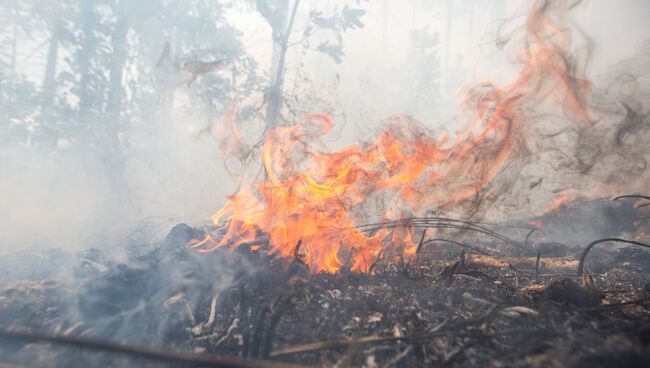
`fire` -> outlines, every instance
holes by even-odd
[[[529,223],[532,226],[537,230],[539,230],[543,229],[544,225],[542,221],[538,219],[534,219],[536,220],[530,220]]]
[[[551,203],[539,214],[545,214],[553,212],[557,210],[561,207],[567,203],[574,201],[577,197],[577,192],[573,189],[565,189],[559,193],[559,194],[552,198]]]
[[[567,116],[576,121],[585,124],[593,121],[586,99],[589,83],[574,74],[574,70],[568,61],[569,40],[563,29],[564,18],[555,14],[568,10],[569,4],[561,2],[534,4],[526,23],[526,46],[516,54],[523,67],[512,83],[500,88],[485,83],[469,89],[463,105],[470,114],[470,122],[453,137],[447,135],[435,136],[406,116],[395,116],[373,142],[366,144],[355,144],[336,151],[317,150],[320,140],[330,132],[334,123],[327,114],[307,114],[300,124],[267,130],[260,154],[264,172],[249,184],[243,184],[212,217],[214,224],[225,223],[226,233],[218,240],[209,236],[191,246],[207,251],[223,247],[235,247],[254,240],[260,233],[268,235],[268,253],[291,258],[297,242],[302,241],[301,254],[312,272],[335,272],[348,263],[353,271],[366,272],[387,246],[407,257],[414,257],[416,249],[414,227],[408,225],[367,234],[356,227],[364,218],[361,208],[377,198],[385,205],[377,215],[387,219],[399,213],[404,218],[431,209],[449,209],[477,195],[489,185],[508,160],[518,156],[528,122],[526,108],[548,101],[562,107]],[[235,142],[240,142],[239,136],[235,134]]]

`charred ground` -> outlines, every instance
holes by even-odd
[[[575,273],[584,247],[572,247],[552,241],[529,241],[540,257],[498,240],[463,242],[424,242],[416,258],[407,261],[398,255],[377,262],[370,273],[342,272],[311,274],[298,255],[290,262],[251,250],[251,243],[237,249],[201,254],[187,248],[187,242],[201,236],[203,231],[177,224],[164,241],[149,252],[117,260],[97,251],[85,253],[75,265],[75,288],[54,270],[51,275],[5,279],[0,295],[0,320],[5,332],[27,332],[29,336],[4,336],[1,364],[48,366],[77,366],[100,365],[156,366],[253,366],[292,363],[310,366],[518,366],[588,367],[599,366],[644,366],[649,362],[650,324],[650,255],[641,247],[600,243],[586,256],[586,270],[581,277]],[[121,343],[111,352],[92,352],[78,348],[97,339]],[[597,204],[586,202],[582,206],[592,212]],[[126,347],[140,347],[128,353],[133,357],[123,357]],[[192,352],[180,358],[169,351]],[[51,345],[38,343],[49,336]],[[235,357],[233,362],[214,357]],[[74,339],[60,347],[63,338]],[[104,345],[89,347],[106,351]]]

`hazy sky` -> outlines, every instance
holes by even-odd
[[[391,83],[391,74],[404,68],[410,43],[410,34],[413,29],[427,29],[440,35],[439,44],[442,102],[438,116],[416,117],[432,121],[428,124],[454,130],[455,105],[461,87],[483,80],[496,80],[517,70],[506,59],[506,55],[494,45],[495,31],[503,19],[526,14],[532,1],[512,0],[453,0],[455,5],[451,25],[451,35],[447,38],[447,1],[399,0],[373,0],[360,3],[367,13],[363,18],[365,28],[348,31],[344,36],[345,56],[342,63],[337,65],[326,56],[316,53],[304,53],[296,48],[288,57],[289,66],[303,62],[310,72],[309,76],[315,80],[325,81],[337,72],[340,77],[339,98],[348,122],[366,125],[398,112],[411,112],[394,100],[397,91],[407,91],[409,86]],[[650,11],[650,1],[640,0],[586,0],[571,13],[574,21],[595,42],[588,76],[597,77],[605,72],[615,63],[634,54],[640,44],[650,37],[650,23],[646,20]],[[270,60],[271,47],[269,27],[261,17],[253,12],[232,12],[232,22],[244,32],[244,42],[249,52],[258,60],[261,72],[267,71]],[[342,5],[337,1],[302,0],[296,23],[298,27],[303,24],[311,9],[331,10]],[[359,89],[359,81],[364,75],[374,82],[371,96]],[[373,105],[369,110],[356,111],[362,103]]]

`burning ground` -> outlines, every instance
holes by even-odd
[[[240,162],[232,174],[241,180],[239,188],[212,217],[212,224],[197,229],[180,223],[160,243],[135,242],[124,249],[42,253],[44,272],[19,267],[34,256],[26,253],[4,259],[0,296],[0,364],[48,366],[292,366],[572,366],[647,366],[650,338],[650,257],[647,244],[648,196],[637,194],[648,190],[649,115],[647,77],[648,48],[640,50],[634,60],[622,63],[605,88],[596,87],[584,76],[590,46],[574,47],[576,38],[588,38],[572,25],[568,14],[580,2],[544,1],[534,3],[526,17],[505,22],[499,31],[497,45],[509,52],[519,71],[508,84],[479,83],[466,89],[462,102],[465,124],[456,134],[437,134],[406,114],[390,117],[375,139],[330,151],[322,142],[335,125],[326,113],[308,113],[291,125],[270,124],[261,137],[249,142],[239,130],[237,103],[211,128],[226,159]]]
[[[481,240],[451,241],[444,238],[424,238],[413,260],[398,257],[375,264],[370,272],[361,273],[343,269],[336,273],[311,273],[299,255],[289,262],[252,249],[255,245],[243,245],[235,250],[222,249],[202,255],[182,247],[203,232],[178,224],[163,242],[150,251],[139,254],[133,253],[120,261],[99,251],[82,253],[73,264],[74,275],[13,275],[21,280],[5,280],[0,295],[0,316],[3,322],[2,364],[49,366],[284,366],[288,363],[311,366],[361,366],[372,367],[436,365],[453,366],[645,366],[648,362],[650,256],[635,246],[599,244],[586,256],[586,269],[582,276],[576,274],[583,249],[541,240],[533,231],[528,243],[510,240],[531,230],[467,222],[465,231],[476,233]],[[630,203],[587,202],[560,208],[561,212],[597,213],[596,209],[637,216],[644,212]],[[440,227],[458,222],[433,220],[428,221]],[[619,223],[617,231],[625,234],[625,224]],[[61,254],[60,259],[70,259],[72,254]],[[10,260],[19,266],[21,259]]]

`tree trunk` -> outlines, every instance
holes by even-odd
[[[96,44],[93,32],[95,18],[94,13],[94,0],[82,1],[81,9],[82,35],[81,49],[78,58],[78,64],[80,77],[79,88],[79,114],[82,118],[86,116],[93,103],[90,91],[90,59],[95,53]]]
[[[111,43],[113,51],[110,64],[110,79],[109,84],[110,88],[108,97],[107,112],[111,125],[119,125],[120,114],[121,110],[123,95],[123,85],[122,85],[124,65],[127,57],[127,36],[129,29],[128,20],[124,17],[120,17],[116,25],[111,39]]]
[[[44,79],[42,85],[41,118],[43,123],[48,124],[52,116],[54,101],[56,94],[56,79],[58,59],[58,51],[63,25],[60,20],[56,20],[52,26],[51,37],[48,50]]]
[[[276,78],[275,77],[277,73],[282,48],[282,44],[284,37],[284,32],[287,26],[287,22],[289,17],[289,0],[280,0],[278,3],[278,18],[277,23],[271,24],[272,30],[272,36],[273,46],[271,58],[270,74],[271,78]],[[275,83],[274,79],[271,79],[271,84]]]
[[[277,125],[281,118],[280,114],[283,101],[283,88],[284,74],[286,55],[288,47],[289,37],[293,27],[297,10],[300,0],[295,0],[292,10],[290,18],[286,26],[282,32],[282,36],[276,69],[272,71],[274,78],[267,94],[267,110],[266,119],[267,125],[272,127]]]
[[[122,128],[120,121],[123,103],[124,93],[123,83],[124,67],[128,52],[128,46],[127,37],[130,27],[126,16],[122,14],[118,16],[118,19],[111,36],[111,44],[113,51],[110,59],[109,70],[109,88],[106,109],[106,120],[103,125],[106,133],[106,159],[105,163],[108,170],[111,184],[116,195],[121,198],[126,192],[126,186],[124,182],[125,160],[121,147],[120,134]]]

